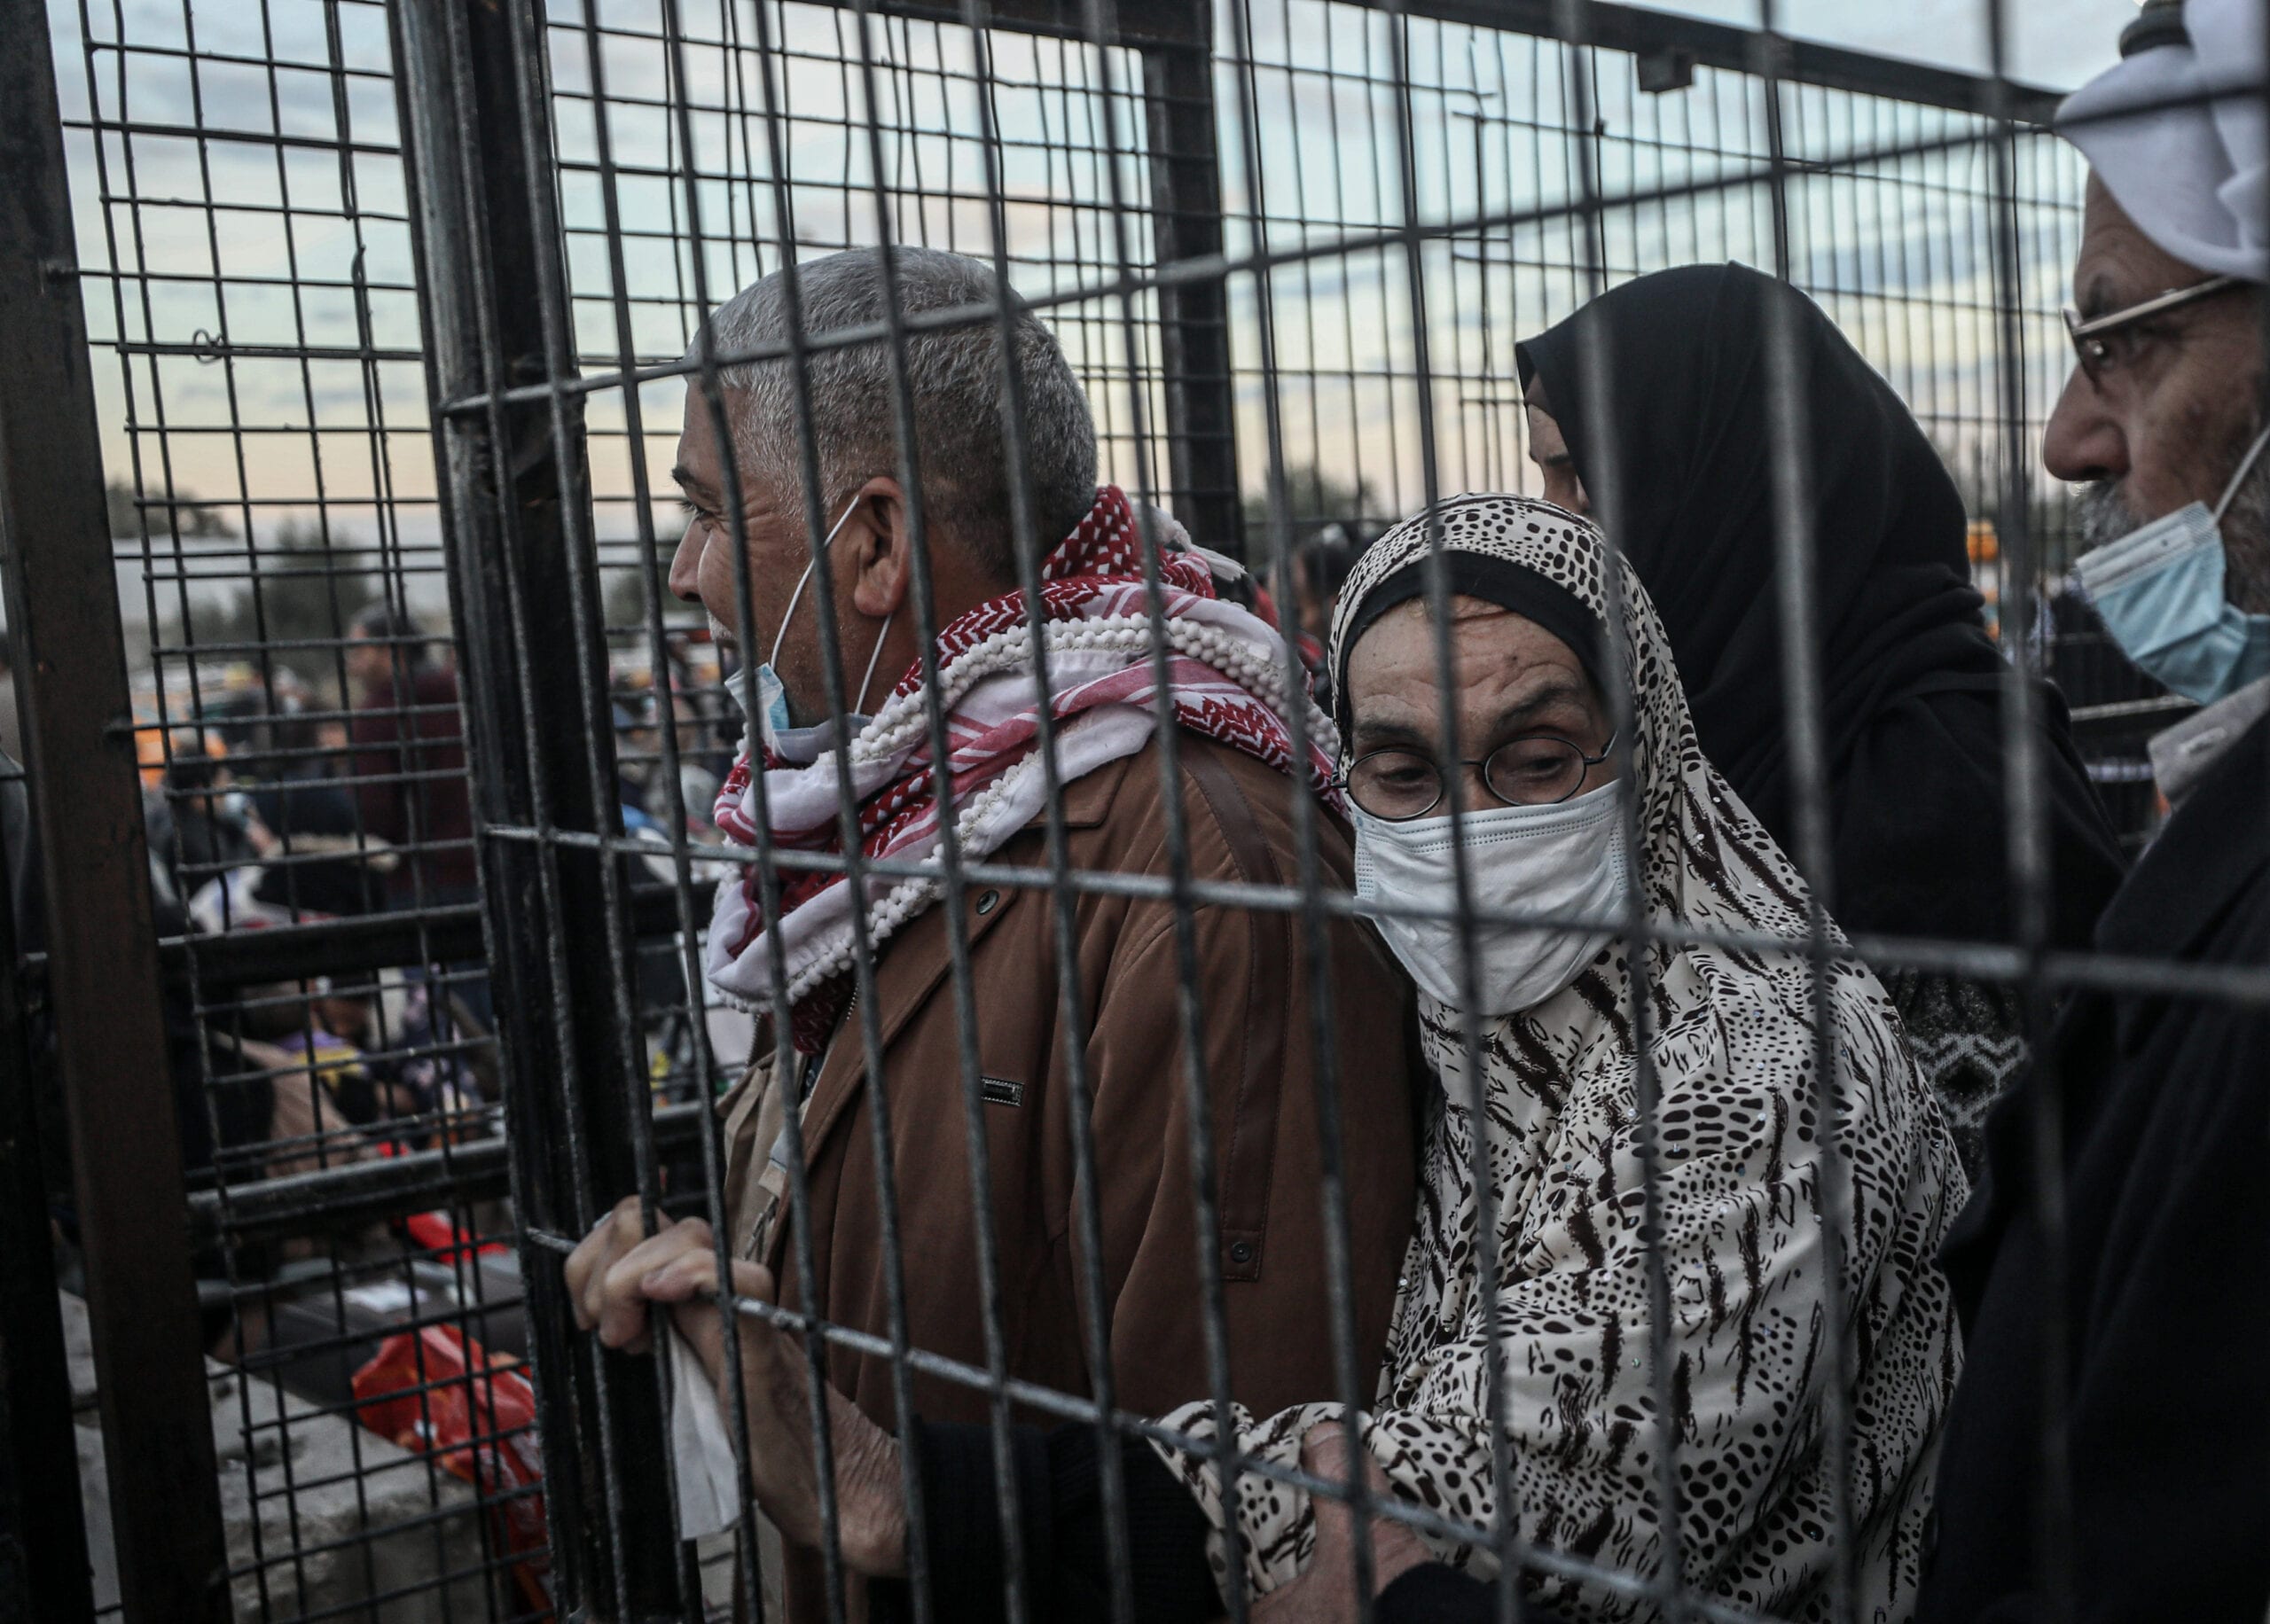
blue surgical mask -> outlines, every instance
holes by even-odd
[[[2267,428],[2250,448],[2213,511],[2196,501],[2079,558],[2075,573],[2115,642],[2137,667],[2177,693],[2208,705],[2270,675],[2270,615],[2245,613],[2227,600],[2227,558],[2219,526],[2224,514],[2270,438]]]
[[[763,748],[780,760],[794,765],[809,764],[834,745],[840,731],[847,738],[856,736],[865,724],[865,702],[895,614],[888,615],[880,630],[847,725],[840,729],[834,717],[811,727],[794,728],[783,683],[775,667],[801,597],[817,564],[858,505],[856,497],[828,531],[813,559],[808,562],[794,589],[769,656],[755,673],[757,731]]]

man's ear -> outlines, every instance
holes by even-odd
[[[849,552],[852,573],[850,596],[853,606],[863,614],[878,620],[896,611],[908,597],[912,584],[911,538],[903,489],[895,479],[879,477],[870,480],[857,493],[856,511],[835,546]]]

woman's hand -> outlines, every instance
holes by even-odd
[[[566,1280],[579,1327],[596,1330],[603,1345],[638,1354],[652,1347],[650,1305],[667,1305],[725,1401],[725,1328],[716,1298],[718,1279],[714,1231],[701,1219],[669,1222],[650,1237],[644,1235],[640,1202],[628,1197],[587,1236],[567,1261]],[[746,1314],[737,1316],[748,1467],[755,1498],[789,1541],[811,1548],[822,1543],[817,1467],[812,1435],[810,1369],[801,1349],[768,1322]],[[905,1534],[898,1445],[841,1393],[823,1384],[834,1454],[843,1559],[854,1570],[873,1577],[904,1573]],[[742,1298],[776,1301],[774,1281],[762,1266],[739,1261],[732,1264],[732,1292]]]
[[[1352,1624],[1362,1616],[1356,1587],[1354,1514],[1342,1500],[1311,1495],[1318,1534],[1311,1563],[1291,1582],[1268,1593],[1251,1610],[1253,1624]],[[1407,1524],[1374,1516],[1370,1522],[1374,1597],[1410,1568],[1435,1559],[1426,1545]],[[1346,1433],[1340,1421],[1318,1424],[1304,1434],[1301,1458],[1303,1469],[1320,1479],[1352,1483]],[[1375,1497],[1390,1494],[1389,1481],[1366,1452],[1361,1458],[1366,1482]]]

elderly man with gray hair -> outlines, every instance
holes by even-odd
[[[1918,1604],[1922,1620],[2262,1620],[2270,1596],[2270,1018],[2259,1008],[2134,987],[2074,995],[2037,1070],[1988,1122],[1985,1176],[1944,1255],[1963,1319],[1968,1361],[1948,1417],[1938,1478],[1937,1538]],[[2270,966],[2270,470],[2263,335],[2270,256],[2270,142],[2262,0],[2154,0],[2123,36],[2123,61],[2066,102],[2058,126],[2092,163],[2070,322],[2078,360],[2048,426],[2043,457],[2053,474],[2087,485],[2080,577],[2112,636],[2141,668],[2204,708],[2153,742],[2154,769],[2173,813],[2099,921],[2095,945],[2110,954],[2198,966]]]
[[[720,797],[717,825],[743,844],[838,854],[839,769],[850,776],[865,857],[896,865],[883,875],[786,870],[769,916],[754,865],[722,886],[708,947],[713,983],[787,1028],[794,1064],[762,1060],[725,1103],[733,1287],[882,1339],[902,1324],[912,1347],[982,1369],[989,1362],[978,1202],[987,1208],[1008,1377],[1155,1415],[1210,1394],[1199,1248],[1211,1248],[1224,1284],[1230,1386],[1257,1413],[1338,1387],[1316,1309],[1328,1300],[1317,1028],[1308,1014],[1313,977],[1338,988],[1331,1032],[1342,1102],[1353,1302],[1366,1389],[1382,1349],[1413,1203],[1402,983],[1351,920],[1327,926],[1325,962],[1311,963],[1295,916],[1207,905],[1178,920],[1171,883],[1289,885],[1302,875],[1295,799],[1311,797],[1321,883],[1349,886],[1351,847],[1330,803],[1332,727],[1288,674],[1276,629],[1220,596],[1202,552],[1164,552],[1117,488],[1096,488],[1096,441],[1084,394],[1049,329],[975,261],[908,247],[816,260],[742,290],[711,321],[730,440],[721,444],[701,392],[690,390],[676,474],[692,516],[669,579],[730,643],[746,618],[758,638],[750,746]],[[839,1347],[828,1362],[842,1543],[857,1611],[888,1606],[920,1537],[941,1603],[1001,1592],[987,1390],[912,1371],[912,1415],[900,1413],[890,1359]],[[657,1301],[723,1384],[711,1231],[696,1220],[647,1238],[630,1202],[586,1238],[568,1271],[581,1319],[612,1346],[644,1347]],[[755,1488],[787,1539],[789,1616],[825,1614],[803,1362],[794,1345],[745,1317],[740,1329]],[[1093,1429],[1022,1427],[1015,1448],[1037,1617],[1101,1615],[1100,1466]],[[1051,895],[972,883],[951,918],[936,868],[951,823],[961,858],[1039,871],[1050,863],[1051,772],[1038,744],[1041,707],[1053,715],[1063,858],[1071,869],[1160,882]],[[1124,1454],[1130,1518],[1201,1519],[1196,1506],[1141,1445]],[[881,332],[894,296],[907,324],[904,364],[915,444],[897,443],[895,361]],[[1136,1579],[1139,1590],[1216,1604],[1204,1562]],[[939,804],[925,687],[946,710],[952,804]],[[1036,536],[1044,681],[1014,538]],[[1022,433],[1008,431],[998,301],[1007,298]],[[1211,1191],[1198,1188],[1189,1133],[1202,1110],[1216,1146]],[[914,1527],[897,1488],[910,1443],[928,1489]],[[795,310],[810,340],[806,392],[780,353]],[[916,571],[927,566],[938,634],[925,649],[914,614]],[[981,1088],[986,1171],[969,1154],[965,1086]],[[809,1208],[790,1210],[791,1113],[799,1123]],[[791,1233],[808,1217],[814,1296],[801,1294]],[[800,414],[807,416],[818,488],[807,492]],[[877,1164],[876,1113],[888,1105],[888,1168]],[[1170,753],[1158,726],[1161,674],[1174,722]],[[862,936],[873,953],[871,981],[854,973]],[[829,682],[822,617],[842,665]],[[1289,722],[1307,707],[1304,752]]]

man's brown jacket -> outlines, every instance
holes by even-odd
[[[1232,1392],[1255,1415],[1336,1396],[1326,1261],[1312,979],[1299,914],[1202,904],[1194,911],[1194,1011],[1212,1131]],[[1209,1395],[1175,914],[1170,903],[1083,890],[1073,896],[1078,1042],[1091,1106],[1102,1290],[1117,1405],[1152,1416]],[[964,902],[1007,1367],[1011,1376],[1081,1396],[1092,1394],[1069,1072],[1053,897],[1045,890],[972,884]],[[943,903],[922,914],[880,952],[874,986],[912,1346],[982,1370],[986,1358],[956,992]],[[1402,977],[1362,926],[1343,918],[1326,925],[1331,960],[1322,977],[1335,1039],[1358,1355],[1368,1397],[1413,1219],[1414,1179],[1408,995]],[[884,1338],[890,1326],[872,1083],[855,1007],[818,1070],[802,1113],[816,1256],[815,1305],[826,1320]],[[1181,800],[1194,879],[1291,886],[1299,879],[1289,779],[1243,753],[1186,733],[1178,736]],[[762,1066],[726,1099],[728,1218],[737,1254],[768,1264],[788,1306],[802,1303],[777,1142],[786,1099]],[[1065,786],[1069,865],[1076,874],[1169,875],[1166,808],[1156,744]],[[889,1360],[839,1346],[830,1350],[830,1378],[877,1422],[896,1428]],[[985,1391],[917,1370],[912,1403],[923,1420],[982,1422],[990,1413]],[[1328,814],[1315,818],[1322,884],[1348,888],[1348,836]],[[1044,869],[1046,833],[1037,823],[999,848],[991,863]],[[790,1564],[791,1616],[819,1616],[817,1561]]]

